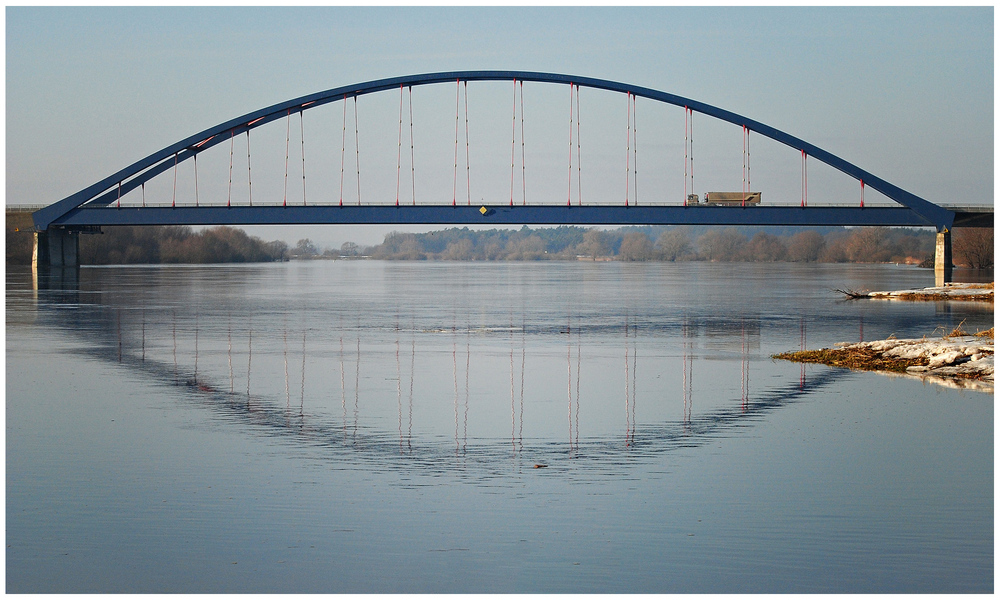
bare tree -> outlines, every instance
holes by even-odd
[[[788,256],[789,260],[797,262],[814,262],[818,260],[826,244],[822,235],[815,231],[810,230],[800,232],[793,235],[789,242],[788,249]]]
[[[787,257],[788,251],[783,241],[776,236],[763,232],[759,232],[750,240],[745,249],[745,255],[747,260],[757,262],[773,262],[784,261]]]
[[[605,256],[608,256],[611,252],[606,233],[597,229],[590,229],[583,234],[583,242],[580,243],[577,249],[580,253],[595,259]]]
[[[976,269],[992,268],[994,264],[994,237],[992,228],[958,228],[953,231],[953,262]]]
[[[538,260],[544,257],[546,250],[546,245],[540,236],[534,234],[523,238],[515,238],[510,240],[506,247],[506,260]]]
[[[676,261],[684,256],[692,253],[693,248],[687,233],[684,229],[674,228],[661,233],[654,247],[659,250],[660,257],[664,260]]]
[[[309,258],[317,256],[319,253],[313,242],[309,238],[299,239],[294,249],[290,253],[297,258]]]
[[[461,239],[448,244],[446,250],[442,253],[442,257],[448,260],[471,260],[473,257],[473,244],[471,240],[467,239]]]
[[[747,242],[746,237],[734,228],[726,228],[722,229],[711,229],[698,238],[699,254],[705,259],[712,261],[735,261],[741,259]]]
[[[625,235],[619,249],[618,259],[624,261],[645,261],[650,260],[653,256],[653,245],[649,238],[645,234],[637,232],[632,232]]]
[[[891,253],[887,243],[887,227],[858,227],[846,241],[845,250],[847,257],[851,262],[864,263],[886,262],[890,260]]]

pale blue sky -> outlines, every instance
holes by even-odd
[[[6,8],[7,204],[54,202],[171,143],[240,114],[304,94],[378,78],[442,70],[497,69],[549,71],[622,81],[686,96],[748,116],[806,140],[933,202],[993,202],[993,8],[541,8]],[[265,237],[310,238],[332,246],[349,239],[369,243],[380,240],[382,228],[307,228],[254,232]],[[662,133],[650,124],[653,113],[640,104],[640,144]],[[697,149],[708,160],[715,132],[703,117],[705,143]],[[798,179],[796,156],[773,176]],[[822,195],[823,173],[810,171],[810,194]],[[683,124],[678,139],[664,142],[667,156],[682,144]],[[507,194],[484,183],[475,195]],[[396,133],[392,128],[391,169],[394,178]],[[542,124],[529,134],[537,138],[549,132]],[[699,163],[710,182],[710,163]],[[565,170],[551,177],[565,183]],[[767,189],[765,199],[781,195]]]

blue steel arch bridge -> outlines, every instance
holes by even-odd
[[[471,225],[692,225],[891,226],[934,227],[938,234],[936,269],[939,281],[950,279],[950,230],[955,227],[993,227],[993,207],[959,207],[934,204],[804,140],[747,117],[696,100],[640,86],[594,78],[524,71],[456,71],[397,77],[344,86],[296,98],[231,119],[161,149],[83,189],[32,214],[36,235],[35,264],[76,265],[77,234],[115,225],[274,225],[307,224]],[[510,202],[473,202],[471,191],[459,202],[460,168],[469,186],[469,133],[468,82],[513,82],[510,127]],[[414,180],[412,88],[436,84],[454,85],[454,162],[451,199],[440,193],[434,203],[400,198],[404,132],[408,143],[410,178]],[[614,202],[584,203],[581,197],[580,88],[623,94],[627,107],[624,166],[624,198]],[[569,86],[568,170],[550,175],[568,182],[566,196],[528,203],[525,180],[524,82]],[[638,98],[684,109],[684,193],[667,202],[662,194],[651,202],[637,194],[638,132],[635,104]],[[398,90],[399,108],[395,198],[362,202],[360,149],[357,102],[361,96]],[[743,131],[743,190],[738,192],[706,194],[704,203],[694,191],[694,113],[738,127]],[[340,154],[340,193],[306,199],[306,141],[303,113],[335,102],[343,103]],[[750,134],[772,140],[799,153],[801,161],[801,199],[796,205],[761,202],[761,194],[751,191]],[[270,123],[285,120],[283,194],[279,204],[274,194],[254,200],[250,133]],[[860,194],[852,205],[808,203],[808,161],[814,159],[857,181]],[[217,145],[223,155],[229,147],[228,192],[203,203],[198,190],[198,157]],[[301,173],[302,196],[288,202],[292,115],[297,115],[299,151],[292,164],[302,162],[292,181]],[[236,139],[246,140],[246,198],[233,199],[233,175]],[[172,179],[169,204],[146,202],[146,183]],[[357,181],[357,198],[344,202],[346,154],[353,149]],[[178,169],[193,164],[194,190],[183,190],[178,203]],[[865,205],[864,190],[873,190],[891,202]],[[353,104],[353,123],[348,123],[348,104]],[[353,148],[348,145],[349,124],[353,130]],[[464,91],[464,141],[461,135]],[[577,199],[573,197],[575,168]],[[404,89],[408,99],[404,117]]]

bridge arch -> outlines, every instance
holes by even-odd
[[[85,204],[106,205],[152,178],[207,149],[242,133],[284,117],[291,112],[300,112],[336,101],[391,89],[460,81],[521,81],[577,85],[583,87],[625,93],[681,107],[742,127],[798,150],[860,181],[894,201],[910,209],[939,231],[951,229],[955,213],[906,191],[847,161],[801,139],[752,119],[696,100],[644,87],[602,79],[541,72],[488,70],[484,71],[455,71],[412,75],[376,80],[335,88],[282,102],[241,116],[205,130],[155,152],[84,189],[34,213],[33,218],[36,230],[45,231],[55,220]]]

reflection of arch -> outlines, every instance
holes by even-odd
[[[911,209],[939,229],[950,228],[955,214],[904,190],[836,156],[801,139],[749,118],[705,103],[652,89],[607,80],[558,74],[521,71],[455,71],[449,72],[412,75],[372,81],[340,87],[297,98],[258,110],[217,125],[164,148],[80,191],[33,214],[36,230],[46,230],[52,222],[84,204],[105,205],[159,174],[211,147],[294,112],[300,112],[336,101],[391,89],[459,81],[524,81],[573,85],[628,94],[682,107],[746,128],[800,151],[860,181],[894,201]]]
[[[233,392],[232,378],[225,372],[218,384],[195,376],[193,369],[180,364],[176,369],[170,360],[160,361],[141,357],[138,344],[120,354],[118,324],[125,325],[120,307],[88,303],[73,311],[58,309],[50,302],[40,302],[39,309],[44,325],[79,333],[81,323],[87,323],[85,352],[95,358],[117,364],[164,384],[184,390],[190,402],[209,411],[213,416],[236,426],[320,452],[324,458],[356,461],[373,468],[390,470],[401,469],[423,474],[456,473],[476,478],[488,476],[511,458],[511,443],[500,438],[470,445],[461,452],[461,468],[456,471],[456,451],[450,442],[413,438],[391,428],[379,430],[361,426],[348,433],[346,423],[331,414],[328,418],[315,418],[301,410],[296,414],[289,412],[280,394],[270,397]],[[654,456],[677,449],[709,443],[721,433],[743,429],[775,410],[794,403],[850,374],[846,369],[822,369],[817,375],[802,382],[795,380],[756,394],[744,407],[731,402],[727,407],[701,415],[660,423],[647,423],[630,434],[627,450],[629,460],[642,456]],[[589,468],[620,470],[625,463],[626,448],[620,437],[579,440],[574,429],[574,438],[568,442],[548,442],[522,446],[523,440],[519,438],[515,456],[523,456],[525,466],[544,458],[553,461],[570,456],[576,461],[591,461]],[[556,336],[561,331],[540,331],[540,335]],[[572,336],[562,332],[568,343],[572,348]],[[583,335],[581,328],[574,328],[572,334]],[[507,335],[514,347],[514,331]],[[60,293],[41,290],[44,295]]]

